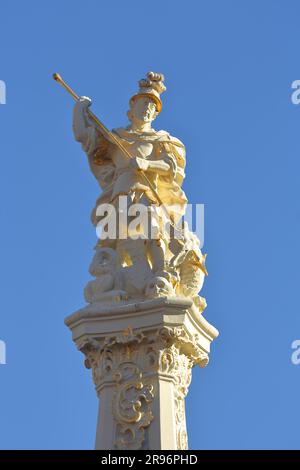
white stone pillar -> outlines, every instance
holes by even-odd
[[[172,449],[188,449],[184,401],[191,379],[191,368],[196,365],[203,367],[207,364],[211,341],[218,336],[218,331],[205,320],[191,300],[184,298],[168,298],[164,297],[135,303],[115,303],[115,305],[92,304],[67,318],[64,323],[71,329],[74,341],[79,349],[85,356],[85,365],[92,369],[93,379],[100,402],[96,438],[96,449],[145,449],[149,450]]]

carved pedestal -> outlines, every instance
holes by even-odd
[[[92,369],[93,379],[100,402],[96,439],[96,449],[187,449],[188,444],[187,437],[184,400],[191,380],[191,368],[196,365],[203,367],[207,364],[211,341],[218,336],[218,331],[208,323],[195,307],[191,301],[185,298],[162,298],[136,303],[117,303],[113,305],[93,304],[68,317],[65,322],[72,331],[73,338],[78,348],[85,356],[85,366]]]

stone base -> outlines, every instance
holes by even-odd
[[[218,331],[206,321],[188,298],[157,298],[156,299],[132,303],[123,301],[107,306],[100,304],[91,304],[66,318],[65,323],[72,330],[73,339],[79,350],[85,354],[85,365],[92,369],[93,379],[101,404],[99,411],[96,440],[96,449],[145,449],[149,450],[172,449],[187,449],[187,440],[184,399],[191,379],[191,368],[197,364],[203,367],[208,363],[210,344],[218,335]]]

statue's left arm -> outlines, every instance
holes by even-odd
[[[185,157],[185,147],[178,139],[172,138],[172,141],[168,142],[160,142],[157,150],[156,148],[155,156],[151,159],[147,160],[141,159],[137,160],[142,160],[140,164],[143,170],[156,173],[163,177],[168,179],[182,181],[184,177]]]
[[[132,162],[131,166],[132,166],[140,170],[154,172],[161,175],[166,175],[171,169],[170,165],[164,160],[163,159],[159,160],[147,160],[143,158],[137,157],[136,158],[132,160]]]
[[[180,165],[178,159],[182,158],[185,163],[185,150],[183,145],[178,151],[174,152],[174,145],[160,143],[158,148],[151,159],[145,159],[136,157],[132,163],[132,165],[141,170],[146,171],[153,172],[165,177],[170,177],[173,179],[177,173],[180,169]]]

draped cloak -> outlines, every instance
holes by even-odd
[[[170,171],[163,175],[156,172],[146,170],[145,173],[155,188],[161,200],[166,207],[172,206],[172,215],[174,222],[179,221],[185,211],[187,199],[181,187],[185,175],[184,171],[186,162],[185,146],[180,140],[172,136],[167,131],[136,132],[123,128],[113,129],[114,135],[127,149],[133,157],[139,156],[139,148],[146,144],[152,144],[153,148],[151,155],[148,159],[152,161],[162,160],[169,164]],[[128,163],[119,165],[114,156],[116,146],[99,134],[94,127],[89,127],[87,138],[82,145],[89,158],[90,167],[103,192],[97,200],[92,215],[92,223],[97,224],[96,210],[99,205],[105,203],[115,203],[116,198],[120,195],[128,195],[137,190],[144,192],[151,204],[159,205],[156,197],[141,173],[130,167]]]

